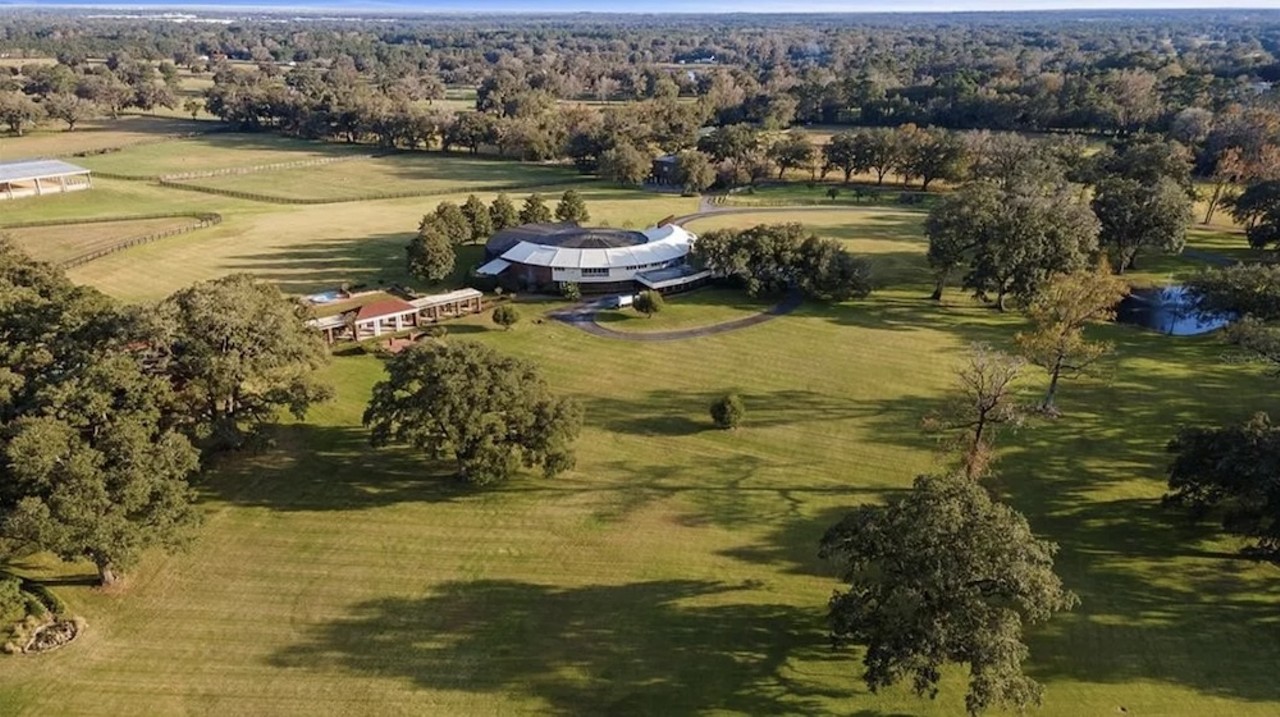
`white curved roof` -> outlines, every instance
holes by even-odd
[[[671,261],[686,256],[697,236],[678,226],[669,224],[664,226],[641,230],[647,241],[633,246],[614,248],[591,248],[585,249],[548,246],[522,241],[501,255],[502,259],[512,263],[557,268],[613,268],[643,265]]]

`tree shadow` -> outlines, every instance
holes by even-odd
[[[242,254],[231,258],[228,268],[232,271],[249,273],[275,284],[287,293],[304,294],[331,289],[346,284],[375,288],[398,283],[421,284],[407,273],[405,261],[405,248],[413,236],[411,232],[378,234],[369,236],[317,238],[305,246],[256,253]],[[483,245],[469,244],[455,247],[457,257],[453,274],[437,285],[441,287],[455,287],[463,281],[468,270],[483,258]]]
[[[710,709],[752,714],[814,712],[841,694],[788,678],[788,660],[846,660],[829,649],[821,611],[782,605],[733,602],[734,595],[754,587],[702,581],[660,581],[568,588],[505,580],[442,583],[421,599],[388,598],[356,604],[345,618],[312,626],[301,643],[279,651],[267,659],[271,666],[309,670],[343,669],[359,674],[407,680],[424,689],[519,695],[541,701],[538,711],[559,714],[690,714]]]
[[[206,471],[200,487],[220,499],[243,505],[260,506],[286,511],[336,511],[361,510],[410,501],[433,502],[478,499],[483,493],[458,482],[447,465],[430,462],[414,451],[404,447],[371,448],[367,431],[360,427],[324,427],[312,424],[277,425],[271,437],[276,445],[254,454],[238,454],[222,458],[216,470]]]
[[[593,424],[614,432],[642,436],[685,436],[716,429],[709,412],[712,402],[730,392],[737,393],[742,400],[746,411],[746,418],[741,431],[782,426],[811,421],[838,421],[864,416],[869,409],[831,395],[805,390],[786,389],[770,391],[749,391],[728,387],[719,391],[683,391],[668,389],[652,390],[635,399],[583,397]]]

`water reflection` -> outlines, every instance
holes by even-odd
[[[1204,313],[1196,309],[1193,295],[1183,286],[1174,285],[1157,289],[1136,289],[1118,306],[1116,321],[1155,330],[1173,336],[1189,336],[1207,333],[1223,327],[1229,323],[1233,317],[1229,315]]]

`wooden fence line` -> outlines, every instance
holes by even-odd
[[[218,214],[211,214],[203,217],[192,223],[162,231],[130,238],[101,249],[74,257],[57,263],[60,268],[66,269],[82,265],[125,249],[220,224],[222,220],[222,216]]]

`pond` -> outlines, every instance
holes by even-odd
[[[1193,295],[1184,287],[1177,284],[1162,288],[1138,289],[1121,302],[1117,310],[1117,322],[1155,330],[1171,336],[1189,336],[1207,333],[1225,327],[1233,317],[1229,315],[1203,313],[1195,308]]]

